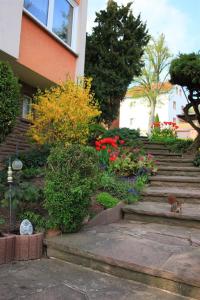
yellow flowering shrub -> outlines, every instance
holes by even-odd
[[[34,104],[32,105],[34,114],[29,117],[33,124],[30,128],[29,133],[35,141],[41,144],[48,143],[57,143],[61,142],[67,144],[77,142],[82,144],[86,142],[88,134],[88,126],[92,119],[100,115],[101,113],[98,107],[95,103],[93,94],[91,92],[91,79],[87,79],[83,78],[79,83],[69,80],[55,87],[48,89],[43,92],[39,91],[35,98]]]

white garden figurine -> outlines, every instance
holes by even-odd
[[[20,235],[32,235],[33,233],[33,227],[31,223],[28,219],[26,219],[22,221],[20,225]]]

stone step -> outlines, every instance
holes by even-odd
[[[169,225],[175,225],[187,227],[198,228],[200,229],[200,212],[198,204],[192,204],[184,203],[182,206],[182,213],[175,213],[170,211],[170,205],[167,203],[157,203],[148,201],[150,202],[139,202],[135,204],[126,206],[122,209],[124,214],[124,219],[128,220],[132,220],[149,223],[152,222]]]
[[[154,149],[159,150],[169,150],[165,145],[161,144],[154,144],[144,143],[143,148],[145,149],[152,150],[156,150]]]
[[[200,176],[200,168],[196,167],[186,166],[166,166],[160,165],[158,168],[157,174],[159,175],[176,176]]]
[[[57,237],[46,239],[47,249],[48,256],[57,258],[94,269],[120,277],[144,283],[170,292],[196,299],[200,299],[200,279],[199,275],[200,269],[200,252],[197,246],[200,240],[200,234],[199,229],[142,222],[131,222],[123,221],[118,223],[86,229],[74,234],[64,234]]]
[[[156,175],[158,176],[154,176],[150,177],[150,181],[151,187],[157,186],[161,187],[164,186],[183,187],[187,186],[188,187],[194,187],[199,188],[200,186],[200,175],[199,177],[179,176],[172,176]]]
[[[141,198],[142,202],[144,201],[159,202],[163,202],[167,203],[168,201],[168,195],[172,195],[176,196],[177,200],[182,201],[180,202],[191,204],[189,203],[196,204],[200,204],[200,188],[195,188],[189,187],[186,189],[181,188],[183,187],[170,187],[164,186],[158,187],[148,186],[141,194]]]
[[[149,149],[151,148],[144,148],[146,147],[142,148],[148,153],[152,155],[161,155],[159,154],[164,155],[168,155],[170,154],[169,150],[165,148],[166,149],[159,149],[153,148]]]
[[[155,158],[156,160],[163,159],[163,158],[168,160],[182,158],[182,154],[178,153],[170,153],[170,152],[166,154],[167,153],[156,152],[158,153],[151,153],[153,152],[149,153],[152,154]]]
[[[162,157],[161,159],[157,159],[156,162],[158,166],[183,166],[183,167],[185,166],[192,167],[194,166],[193,161],[193,160],[180,159],[174,160],[176,159],[163,159],[162,161]]]

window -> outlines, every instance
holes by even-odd
[[[49,0],[25,0],[24,3],[24,7],[41,22],[45,25],[47,25],[48,13]]]
[[[32,107],[32,98],[28,96],[24,95],[23,101],[22,112],[22,117],[26,119],[29,114],[30,114],[32,110],[31,105]]]
[[[173,101],[173,109],[176,110],[176,101]]]
[[[54,6],[53,25],[53,32],[57,35],[66,43],[70,45],[71,45],[72,28],[73,14],[73,9],[69,2],[65,0],[55,0],[54,2]]]
[[[173,120],[174,123],[176,123],[176,117],[174,117]]]
[[[70,46],[72,45],[72,40],[74,16],[74,8],[71,4],[73,0],[24,0],[24,8],[43,24],[47,27],[47,29],[57,35],[62,41]]]

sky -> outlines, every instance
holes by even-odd
[[[141,18],[143,22],[146,22],[150,34],[155,37],[162,33],[165,35],[167,45],[169,48],[172,54],[196,52],[200,51],[200,0],[132,0],[133,4],[132,7],[134,16],[141,14]],[[88,0],[88,15],[87,32],[91,33],[92,29],[94,25],[95,13],[106,8],[107,0]],[[131,2],[131,0],[115,0],[119,5]]]

